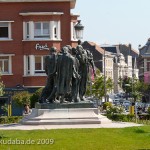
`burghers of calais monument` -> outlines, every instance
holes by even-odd
[[[65,45],[57,55],[57,51],[56,47],[51,47],[50,49],[50,53],[49,55],[45,57],[45,71],[47,75],[47,81],[46,85],[43,90],[41,96],[39,100],[39,103],[57,103],[78,102],[83,101],[85,100],[84,96],[86,91],[87,80],[88,80],[89,69],[90,65],[93,70],[95,76],[95,72],[93,58],[92,53],[89,52],[91,51],[86,50],[80,45],[79,45],[75,48],[73,48],[69,45],[66,46]]]

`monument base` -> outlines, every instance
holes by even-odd
[[[26,125],[64,125],[83,124],[93,124],[110,123],[111,121],[104,116],[100,115],[97,108],[94,108],[93,103],[89,102],[84,102],[82,103],[78,103],[60,104],[41,104],[37,103],[36,106],[36,108],[32,109],[32,113],[30,115],[26,116],[22,119],[20,123]]]
[[[57,109],[72,108],[94,108],[94,105],[92,101],[82,101],[80,102],[63,103],[41,103],[43,104],[39,103],[36,103],[35,106],[36,109]]]

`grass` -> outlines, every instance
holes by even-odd
[[[0,150],[45,150],[49,149],[60,150],[145,150],[149,149],[150,150],[150,126],[144,126],[140,127],[123,128],[115,129],[108,129],[104,128],[96,129],[69,129],[47,130],[33,130],[29,131],[9,130],[10,131],[4,130],[0,130]],[[20,145],[14,143],[14,145],[6,144],[2,144],[2,140],[4,141],[15,140],[16,138],[21,141],[29,141],[34,140],[35,144]],[[44,143],[47,138],[47,144],[42,144],[38,145],[37,142],[41,141],[42,143],[42,138]],[[53,142],[53,141],[48,141],[48,139],[54,139],[54,144]],[[53,144],[49,144],[52,142],[53,143]]]

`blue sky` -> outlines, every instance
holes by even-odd
[[[73,13],[81,15],[80,16],[79,20],[82,20],[82,24],[85,26],[84,33],[84,37],[83,41],[90,41],[95,42],[99,44],[116,44],[120,43],[123,44],[127,44],[131,43],[134,49],[138,49],[138,45],[141,44],[142,46],[146,44],[148,38],[150,38],[150,0],[77,0],[76,3],[75,9],[72,10]]]

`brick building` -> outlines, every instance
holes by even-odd
[[[62,46],[69,45],[73,46],[73,47],[77,45],[77,40],[75,34],[74,26],[77,22],[78,15],[71,14],[71,9],[75,8],[76,0],[0,0],[0,64],[2,76],[2,80],[7,88],[12,88],[18,85],[29,88],[34,88],[44,86],[46,81],[46,75],[43,68],[44,60],[45,55],[49,54],[48,50],[51,46],[55,46],[59,51]]]

